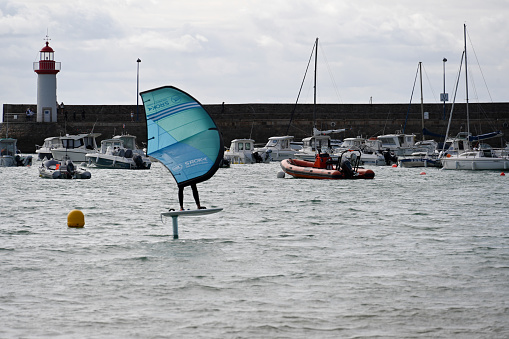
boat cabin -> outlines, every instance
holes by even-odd
[[[17,144],[17,139],[9,138],[2,138],[4,139],[0,139],[0,155],[3,156],[12,156],[16,155],[17,151],[16,142]]]
[[[97,148],[97,146],[95,138],[101,135],[99,133],[91,133],[87,134],[68,135],[61,137],[62,147],[66,149],[83,148],[93,150]]]
[[[466,132],[459,132],[455,138],[449,139],[446,142],[446,153],[451,155],[460,154],[467,151],[471,150],[471,148],[469,140],[469,134]]]
[[[231,141],[230,150],[229,148],[230,152],[240,152],[249,151],[249,152],[253,151],[254,147],[254,140],[250,139],[235,139]]]
[[[413,147],[415,143],[415,135],[413,134],[409,135],[405,134],[391,134],[387,135],[378,136],[378,140],[380,140],[382,144],[381,147],[386,149],[387,148],[392,150],[398,148]]]
[[[44,143],[43,144],[40,148],[43,148],[51,150],[51,149],[55,148],[62,147],[62,143],[60,137],[49,137],[44,139]]]
[[[119,139],[106,139],[101,141],[101,144],[100,153],[105,154],[112,154],[116,151],[120,149],[124,148],[123,141]]]
[[[316,135],[314,136],[313,136],[302,139],[303,144],[302,151],[314,153],[318,150],[323,151],[329,150],[331,147],[331,141],[330,136],[326,135]]]
[[[266,149],[279,150],[292,150],[292,149],[291,145],[294,137],[292,136],[274,136],[276,137],[271,137],[269,138],[267,143],[265,146]]]
[[[361,146],[364,146],[365,144],[365,139],[360,137],[355,137],[357,138],[345,138],[343,141],[343,142],[340,147],[344,149],[350,149],[357,150],[361,148]]]
[[[123,143],[123,147],[127,149],[135,150],[137,149],[136,142],[136,137],[132,135],[120,135],[118,136],[114,136],[113,139],[117,140],[121,140]]]

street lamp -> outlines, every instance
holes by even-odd
[[[141,60],[139,57],[137,60],[137,108],[137,116],[136,120],[139,121],[139,65],[141,61]]]
[[[447,61],[447,59],[445,57],[443,60],[443,83],[444,85],[442,98],[443,104],[443,118],[445,121],[446,117],[446,101],[448,101],[448,95],[446,92],[446,85],[445,68],[445,64]]]

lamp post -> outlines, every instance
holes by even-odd
[[[137,108],[137,115],[136,120],[139,121],[139,65],[141,61],[141,60],[139,57],[137,60]]]
[[[446,101],[448,101],[448,96],[446,92],[446,84],[445,69],[445,65],[447,61],[447,60],[445,57],[443,60],[443,85],[444,83],[442,102],[443,100],[443,118],[445,121],[446,117]]]

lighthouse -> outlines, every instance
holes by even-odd
[[[56,78],[56,74],[60,71],[61,63],[54,60],[54,50],[49,45],[48,39],[47,39],[44,47],[40,51],[40,59],[38,62],[34,62],[34,72],[38,73],[37,88],[37,122],[57,122],[57,96],[56,91],[57,87]]]

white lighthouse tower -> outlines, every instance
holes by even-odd
[[[37,90],[37,122],[57,122],[57,96],[56,91],[57,87],[56,78],[56,74],[60,71],[61,63],[54,61],[54,50],[49,46],[48,37],[46,40],[46,44],[40,51],[40,61],[34,63],[34,72],[38,73]]]

